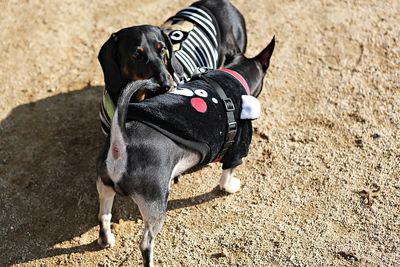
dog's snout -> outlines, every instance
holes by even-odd
[[[159,82],[160,88],[160,90],[163,92],[167,92],[172,86],[172,77],[168,74],[169,75],[163,74],[162,75],[161,73]]]
[[[165,92],[167,92],[171,87],[171,83],[168,81],[166,81],[160,84],[160,89]]]

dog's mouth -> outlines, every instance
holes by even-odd
[[[153,78],[140,77],[136,75],[131,75],[130,79],[128,80],[134,81],[139,80],[150,79],[155,83],[159,84],[159,88],[156,92],[152,92],[144,90],[145,89],[140,89],[134,94],[133,99],[135,99],[135,102],[140,102],[158,95],[171,92],[174,88],[174,81],[171,75],[170,74],[166,77],[167,82],[164,80],[161,81],[157,79],[157,80]]]
[[[147,99],[149,99],[158,95],[159,95],[172,92],[174,88],[174,85],[172,80],[171,85],[171,86],[166,89],[165,88],[161,89],[156,92],[150,92],[143,89],[140,89],[135,93],[134,98],[136,102],[141,102]]]
[[[138,92],[135,93],[135,98],[136,102],[141,102],[145,100],[146,98],[146,93],[144,89],[139,89]]]

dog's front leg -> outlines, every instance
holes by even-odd
[[[219,184],[220,189],[225,191],[229,193],[233,193],[238,192],[241,186],[241,183],[239,179],[233,176],[233,172],[234,168],[229,168],[231,169],[227,169],[223,170],[221,178]]]
[[[111,217],[112,217],[111,213],[115,192],[112,187],[107,186],[103,184],[101,178],[98,178],[97,183],[97,189],[99,196],[100,207],[99,210],[98,219],[100,224],[100,228],[98,242],[100,246],[105,247],[112,247],[115,243],[115,238],[111,231]]]
[[[153,255],[155,240],[156,235],[159,233],[162,227],[165,220],[166,209],[167,205],[167,199],[163,200],[148,202],[141,198],[135,197],[134,199],[138,206],[142,216],[144,223],[144,234],[141,241],[140,247],[143,259],[143,266],[148,267],[154,267],[153,259]]]

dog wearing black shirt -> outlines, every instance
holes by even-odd
[[[141,89],[154,92],[158,90],[159,85],[149,80],[132,82],[123,91],[112,120],[111,134],[98,160],[97,167],[98,176],[97,185],[100,203],[98,218],[100,222],[99,244],[105,247],[114,245],[115,239],[110,226],[113,200],[116,193],[131,197],[138,206],[144,222],[144,234],[140,245],[144,266],[153,266],[153,257],[154,239],[164,224],[171,179],[195,166],[201,166],[215,160],[223,162],[223,170],[219,185],[221,189],[231,193],[237,192],[240,188],[240,180],[233,176],[233,169],[241,163],[241,159],[247,155],[252,135],[251,121],[244,110],[246,97],[253,98],[259,95],[263,86],[263,79],[268,67],[275,43],[274,38],[261,53],[250,59],[238,54],[226,68],[226,70],[216,70],[205,73],[183,85],[170,93],[162,94],[139,103],[130,103],[132,95]]]

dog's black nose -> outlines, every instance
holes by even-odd
[[[166,92],[170,89],[172,84],[167,80],[163,81],[160,84],[160,89],[162,92]]]
[[[159,91],[160,93],[164,93],[168,91],[169,91],[172,86],[172,78],[170,74],[165,72],[161,72],[158,79],[158,83],[160,88],[159,87]]]

